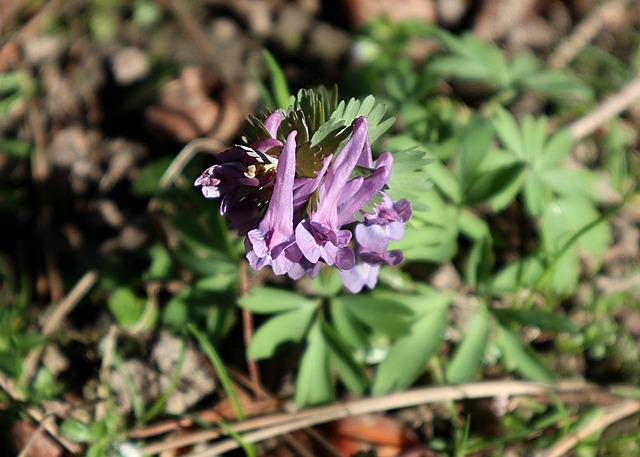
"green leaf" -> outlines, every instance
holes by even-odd
[[[576,329],[572,322],[566,317],[556,312],[552,312],[536,309],[527,309],[506,308],[502,309],[497,309],[492,312],[503,322],[507,323],[512,322],[528,326],[536,327],[542,330],[558,332],[564,332],[575,333]]]
[[[396,390],[401,390],[410,386],[422,371],[427,363],[436,353],[442,342],[447,322],[447,303],[440,302],[413,323],[406,334],[400,338],[392,345],[386,358],[377,369],[372,389],[373,395],[381,395]]]
[[[275,102],[276,102],[279,108],[286,109],[289,105],[289,99],[291,95],[284,72],[271,53],[267,50],[263,48],[263,57],[271,75],[271,85]]]
[[[391,336],[400,335],[406,331],[410,320],[413,314],[409,308],[399,301],[394,300],[390,298],[379,298],[370,296],[358,295],[347,295],[335,298],[334,301],[344,306],[349,314],[354,318],[368,327],[383,334]]]
[[[316,294],[323,297],[332,297],[338,294],[343,289],[343,284],[339,274],[334,268],[325,267],[320,269],[320,272],[318,276],[310,281],[311,287]]]
[[[162,244],[155,244],[148,249],[148,253],[150,258],[150,265],[147,271],[147,277],[150,279],[166,279],[170,274],[172,266],[172,260],[169,252]]]
[[[465,278],[472,286],[477,287],[484,283],[491,273],[494,261],[493,244],[491,237],[489,235],[474,242],[470,251],[465,260]]]
[[[187,329],[197,340],[201,350],[207,357],[213,366],[223,388],[238,419],[242,421],[246,417],[243,412],[239,397],[234,388],[227,370],[222,360],[212,344],[208,340],[206,335],[198,330],[192,323],[188,323]]]
[[[481,309],[477,310],[468,327],[464,333],[464,337],[461,343],[456,350],[446,370],[446,378],[448,383],[457,384],[474,380],[481,366],[488,342],[491,329],[491,320],[489,314],[483,306]]]
[[[132,194],[138,197],[147,197],[156,193],[159,189],[159,183],[161,178],[174,158],[170,156],[166,156],[159,159],[155,160],[142,168],[138,176],[134,181],[132,185]]]
[[[329,367],[329,349],[325,340],[320,323],[317,321],[308,334],[307,343],[307,347],[301,361],[296,382],[295,402],[298,407],[302,407],[309,404],[315,404],[328,402],[334,400],[334,388]]]
[[[369,379],[362,365],[355,360],[351,350],[336,331],[330,326],[323,321],[323,333],[330,351],[330,359],[336,371],[338,376],[347,387],[353,392],[360,395],[364,394],[369,384]]]
[[[579,269],[578,252],[589,255],[594,265],[599,266],[602,262],[607,248],[611,242],[611,234],[608,224],[604,220],[588,230],[576,239],[572,245],[565,249],[565,244],[584,228],[589,226],[601,217],[590,201],[577,197],[559,199],[546,207],[541,218],[541,235],[543,248],[550,255],[556,258],[552,276],[552,286],[556,292],[567,295],[573,292],[577,284]]]
[[[478,168],[487,154],[493,140],[494,130],[493,125],[485,119],[476,116],[460,133],[460,147],[458,152],[456,165],[459,181],[466,194],[468,186],[477,178]]]
[[[307,332],[310,323],[315,313],[315,309],[311,306],[306,306],[279,314],[271,318],[261,325],[255,333],[248,349],[248,357],[257,360],[269,358],[273,355],[278,346],[288,341],[297,342],[301,340]]]
[[[27,159],[32,155],[35,150],[33,146],[26,142],[18,140],[5,138],[0,138],[0,155],[6,155],[18,159]]]
[[[519,82],[523,87],[546,95],[554,98],[586,100],[593,98],[592,90],[573,75],[564,70],[544,70],[524,76]]]
[[[540,177],[536,173],[526,173],[524,185],[524,201],[527,212],[532,216],[538,216],[542,213],[546,206],[547,196],[547,191]]]
[[[562,129],[551,136],[548,140],[545,146],[540,163],[542,169],[556,167],[560,162],[563,159],[570,153],[574,143],[573,138],[568,130]]]
[[[513,116],[506,110],[502,108],[497,108],[493,121],[498,137],[507,149],[519,159],[525,159],[525,146],[517,123]]]
[[[436,35],[451,52],[453,56],[438,57],[432,60],[428,67],[430,71],[464,80],[479,80],[493,87],[501,88],[509,85],[509,75],[506,60],[499,48],[492,44],[481,41],[468,32],[460,38],[443,30],[437,30]]]
[[[490,199],[495,198],[512,188],[520,181],[525,168],[525,164],[521,162],[511,163],[489,171],[485,171],[474,178],[469,184],[465,194],[466,203],[471,206],[484,202]]]
[[[545,170],[540,173],[540,179],[551,189],[559,195],[568,197],[581,196],[597,201],[599,196],[597,185],[599,180],[598,176],[587,170],[575,170],[560,168],[552,168],[554,169]]]
[[[302,307],[308,307],[313,308],[318,304],[318,300],[311,300],[292,292],[280,289],[265,287],[257,287],[251,289],[248,295],[240,298],[239,303],[242,307],[250,310],[255,313],[266,314],[274,313],[293,310]]]
[[[465,209],[459,212],[459,224],[460,232],[473,240],[478,241],[490,236],[489,226],[485,221],[468,209]]]
[[[532,286],[538,279],[541,275],[544,269],[541,261],[534,257],[527,257],[517,260],[509,264],[496,274],[491,282],[490,289],[494,294],[499,296],[508,293],[515,293],[524,286]]]
[[[108,307],[118,323],[126,328],[130,328],[136,324],[142,316],[147,305],[147,300],[136,295],[131,289],[124,287],[120,287],[113,292],[109,298],[108,303]]]
[[[60,428],[60,432],[64,437],[73,442],[82,443],[90,442],[95,439],[94,434],[89,426],[75,419],[66,419],[62,424]]]
[[[501,325],[497,325],[496,343],[502,353],[505,366],[509,370],[516,370],[530,380],[542,382],[553,382],[555,378],[552,372],[539,361],[537,356],[529,349],[524,347],[519,337],[509,329]]]
[[[429,177],[442,193],[448,197],[453,203],[457,203],[461,202],[462,195],[460,186],[454,174],[441,163],[437,161],[434,161],[427,166],[426,171]]]
[[[365,326],[349,313],[343,301],[336,299],[332,299],[330,305],[330,312],[333,325],[343,340],[353,349],[359,348],[363,349],[368,347],[368,343],[367,332]]]
[[[365,117],[368,121],[368,132],[370,143],[374,144],[377,139],[392,126],[395,121],[394,117],[383,120],[386,109],[384,105],[376,103],[373,96],[369,95],[362,101],[352,98],[347,102],[341,101],[331,115],[330,119],[336,121],[342,121],[346,126],[350,126],[355,119],[359,117]]]

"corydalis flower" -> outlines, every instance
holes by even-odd
[[[338,152],[322,150],[319,158],[314,155],[314,172],[297,175],[298,165],[307,165],[313,144],[296,142],[301,136],[297,128],[307,129],[306,123],[283,122],[284,113],[276,110],[263,123],[266,138],[261,138],[246,146],[237,146],[217,155],[216,164],[209,168],[196,180],[195,185],[201,187],[206,198],[221,198],[221,213],[228,216],[232,226],[246,234],[247,258],[254,269],[258,270],[268,265],[276,275],[286,274],[295,280],[306,274],[316,276],[322,263],[337,268],[347,289],[356,293],[364,287],[374,288],[382,264],[396,265],[403,260],[401,251],[388,250],[389,242],[403,238],[405,225],[411,216],[411,205],[405,200],[393,202],[385,191],[392,169],[394,157],[386,151],[374,162],[368,135],[368,124],[364,117],[357,118],[352,124],[350,137]],[[369,213],[363,209],[381,198],[381,202]],[[303,140],[312,136],[308,131],[304,131]]]

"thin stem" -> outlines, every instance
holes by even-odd
[[[242,310],[243,332],[243,337],[247,355],[247,364],[251,381],[254,397],[259,398],[261,397],[263,392],[258,364],[256,361],[248,356],[248,351],[253,335],[254,330],[252,314],[250,310],[243,308]],[[248,276],[248,270],[246,262],[242,261],[240,265],[240,298],[248,295],[250,288],[250,284]]]

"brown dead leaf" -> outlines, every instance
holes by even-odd
[[[345,0],[344,3],[349,15],[349,17],[354,26],[358,26],[370,21],[381,16],[386,16],[395,21],[400,21],[408,19],[421,20],[428,22],[434,22],[436,19],[436,12],[432,0]]]
[[[187,142],[195,138],[205,136],[212,130],[218,118],[220,109],[217,102],[211,100],[208,96],[200,69],[195,67],[185,67],[178,78],[168,82],[160,90],[159,105],[149,107],[146,112],[147,121],[154,127],[181,143]]]
[[[349,456],[362,451],[374,450],[378,457],[394,457],[420,443],[418,437],[401,423],[387,416],[371,415],[351,417],[329,424],[327,438],[339,451],[342,455]]]
[[[13,426],[11,430],[11,434],[16,450],[21,451],[29,444],[30,447],[26,455],[28,457],[58,457],[62,456],[62,450],[59,445],[42,430],[38,430],[38,427],[27,421],[17,421]],[[33,442],[29,443],[30,439],[32,439],[33,433],[37,433]]]

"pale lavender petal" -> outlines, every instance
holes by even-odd
[[[269,249],[267,245],[265,234],[261,229],[255,229],[247,232],[247,238],[251,245],[252,251],[259,257],[264,257],[269,254]]]
[[[405,222],[390,222],[386,227],[387,236],[391,240],[399,240],[404,237],[405,229]]]
[[[299,223],[295,231],[295,237],[298,247],[306,258],[315,264],[319,259],[321,255],[321,248],[318,244],[315,238],[306,225],[307,223],[304,221]]]
[[[355,229],[356,239],[361,246],[367,250],[375,252],[384,252],[387,248],[389,239],[386,231],[384,227],[379,225],[374,225],[358,224]]]
[[[216,198],[220,197],[221,193],[218,187],[216,186],[204,186],[200,189],[202,193],[205,198]]]
[[[338,256],[339,248],[335,244],[328,242],[321,247],[322,259],[329,265],[335,265],[337,254]]]
[[[264,126],[271,136],[273,138],[277,138],[277,132],[282,120],[282,118],[279,111],[277,110],[270,114],[264,122]]]
[[[380,267],[377,265],[372,265],[365,263],[360,263],[351,269],[339,271],[340,276],[345,287],[352,293],[357,293],[361,291],[365,285],[369,288],[373,289],[376,285]]]

